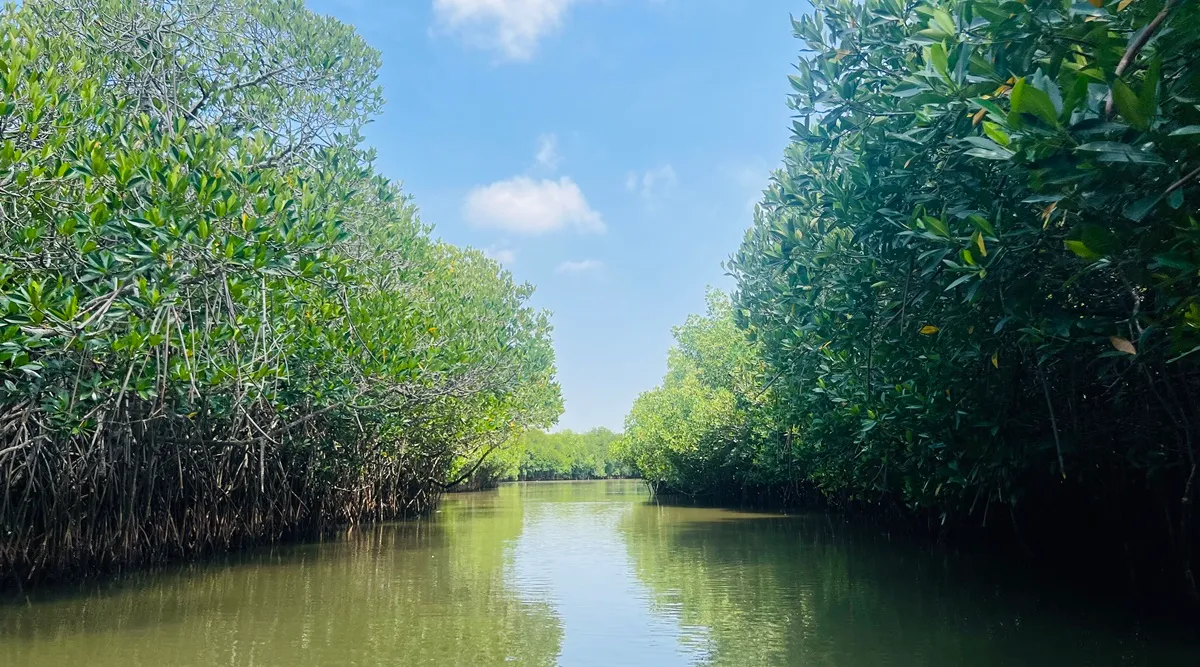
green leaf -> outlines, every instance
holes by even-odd
[[[940,8],[933,9],[933,19],[937,27],[946,33],[952,35],[956,33],[956,27],[953,19],[948,12]]]
[[[997,122],[1001,122],[1006,118],[1006,114],[995,102],[981,98],[973,98],[971,102],[981,108],[985,109]]]
[[[1096,153],[1099,160],[1103,162],[1126,162],[1148,164],[1164,164],[1163,160],[1155,154],[1139,150],[1128,144],[1106,141],[1086,143],[1076,147],[1076,151]]]
[[[58,223],[58,232],[63,236],[70,236],[74,231],[76,227],[77,221],[74,216],[66,216]]]
[[[1001,146],[1008,146],[1011,141],[1009,134],[1004,131],[998,124],[988,121],[984,121],[982,125],[984,134]]]
[[[949,76],[948,74],[949,68],[947,51],[942,43],[938,42],[930,46],[927,50],[930,61],[936,72],[949,82]]]
[[[1016,81],[1010,94],[1011,105],[1014,112],[1033,115],[1049,125],[1058,127],[1058,113],[1050,97],[1044,92],[1027,83],[1025,78],[1021,78]]]
[[[1177,188],[1168,195],[1167,200],[1168,205],[1173,209],[1177,210],[1182,206],[1184,199],[1182,188]]]
[[[1009,160],[1014,154],[1012,151],[985,137],[967,137],[963,139],[964,143],[970,144],[974,147],[966,151],[966,154],[987,159],[996,160]]]
[[[994,238],[997,238],[994,228],[988,220],[977,214],[969,215],[969,220],[981,231],[985,234]]]
[[[901,140],[918,146],[924,146],[924,143],[908,134],[909,133],[901,134],[889,132],[884,135],[890,138]]]
[[[1189,125],[1177,129],[1171,132],[1168,136],[1183,136],[1200,134],[1200,125]]]
[[[1065,97],[1062,110],[1060,113],[1060,120],[1064,122],[1069,121],[1075,109],[1081,105],[1085,105],[1087,99],[1088,85],[1088,79],[1083,76],[1078,76]]]
[[[922,219],[927,228],[928,228],[936,234],[948,238],[950,235],[949,229],[943,221],[937,218],[930,216],[926,216]]]
[[[953,290],[956,287],[966,282],[971,279],[976,277],[976,274],[972,273],[968,273],[958,278],[949,284],[943,291],[946,292]]]
[[[1103,225],[1087,223],[1079,228],[1080,238],[1090,250],[1103,255],[1107,255],[1119,250],[1118,240],[1112,230]]]
[[[1140,129],[1147,129],[1149,125],[1149,117],[1144,112],[1137,94],[1123,81],[1118,79],[1114,82],[1112,90],[1113,99],[1120,114],[1134,127]]]
[[[1101,255],[1093,251],[1081,240],[1066,240],[1064,243],[1066,247],[1080,257],[1085,259],[1094,260],[1099,259]]]
[[[1157,94],[1161,76],[1161,55],[1152,59],[1138,96],[1139,108],[1149,125],[1158,114],[1157,103]]]
[[[1162,199],[1162,194],[1148,196],[1128,206],[1123,212],[1124,216],[1134,221],[1141,221],[1149,212],[1153,210]]]

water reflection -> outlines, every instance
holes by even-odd
[[[526,599],[550,601],[564,628],[560,665],[646,665],[665,666],[697,664],[704,656],[706,644],[693,627],[690,633],[679,627],[679,612],[655,607],[651,592],[637,578],[619,527],[650,494],[639,482],[608,481],[590,484],[566,483],[532,483],[519,487],[525,501],[524,530],[516,546],[513,573],[514,585]]]
[[[23,665],[153,666],[442,665],[554,665],[562,637],[561,625],[546,603],[522,599],[505,587],[503,572],[522,527],[521,504],[505,503],[494,493],[455,497],[433,521],[386,525],[352,533],[341,540],[252,556],[240,563],[200,567],[131,580],[118,589],[0,608],[0,664],[15,667]]]
[[[928,666],[1199,665],[1200,649],[1185,635],[1164,631],[1149,632],[1134,619],[1107,606],[1092,606],[1059,590],[1041,590],[1019,578],[1020,572],[1001,563],[985,562],[915,541],[891,538],[877,530],[838,523],[823,515],[783,516],[647,503],[638,507],[621,526],[639,575],[664,604],[681,611],[681,623],[709,629],[709,665],[917,665]]]
[[[430,520],[357,530],[337,540],[247,555],[241,559],[136,577],[102,590],[63,592],[21,604],[0,605],[0,665],[194,666],[459,665],[817,665],[851,667],[882,665],[1188,665],[1200,665],[1200,649],[1193,639],[1051,586],[1038,586],[1011,564],[982,561],[817,516],[790,516],[655,504],[637,481],[512,484],[497,491],[451,496]]]

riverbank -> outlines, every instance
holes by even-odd
[[[400,185],[378,175],[360,131],[382,111],[378,54],[348,25],[308,10],[302,3],[223,0],[202,3],[29,0],[0,10],[6,78],[3,120],[5,186],[0,194],[0,458],[0,585],[21,589],[323,533],[341,526],[410,516],[428,510],[454,471],[531,428],[548,428],[562,412],[548,313],[529,306],[532,289],[480,251],[439,241]]]
[[[1094,13],[1078,13],[1068,4],[816,0],[789,24],[797,42],[787,89],[792,135],[738,246],[722,266],[735,284],[727,291],[710,289],[705,310],[678,323],[662,382],[638,396],[626,418],[622,448],[642,477],[694,495],[811,486],[841,504],[947,533],[976,535],[1074,572],[1100,560],[1103,581],[1179,591],[1200,601],[1200,351],[1200,237],[1194,233],[1200,144],[1178,138],[1195,133],[1194,83],[1200,75],[1200,62],[1179,55],[1200,50],[1200,5],[1167,1],[1135,11],[1097,0]]]

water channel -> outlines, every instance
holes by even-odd
[[[361,528],[322,543],[283,547],[130,577],[104,586],[45,594],[0,606],[0,666],[233,666],[258,667],[414,665],[682,665],[943,666],[1200,665],[1200,645],[1187,630],[1141,619],[1105,598],[1028,580],[1018,568],[815,514],[788,515],[654,503],[644,485],[636,481],[514,483],[493,491],[450,495],[429,519]]]

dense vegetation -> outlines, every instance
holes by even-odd
[[[517,477],[522,480],[571,479],[594,479],[627,476],[629,471],[613,452],[612,447],[620,435],[602,427],[579,433],[568,430],[553,433],[531,430],[522,436],[523,454]]]
[[[1171,0],[1013,1],[987,0],[821,0],[793,26],[804,47],[792,83],[793,139],[729,268],[738,283],[729,314],[719,304],[680,329],[664,386],[639,398],[628,419],[623,447],[642,475],[678,491],[716,494],[791,483],[868,506],[903,507],[940,525],[1010,525],[1026,537],[1083,535],[1109,549],[1144,556],[1196,586],[1197,425],[1200,421],[1200,286],[1200,3]],[[732,344],[709,345],[718,334]]]
[[[619,455],[652,485],[690,494],[723,492],[729,489],[762,488],[788,484],[790,468],[785,448],[778,447],[779,426],[776,421],[772,392],[764,390],[762,379],[764,366],[759,349],[735,324],[729,297],[720,291],[709,289],[707,315],[693,315],[673,332],[677,344],[668,354],[668,371],[660,387],[640,395],[627,418],[625,436],[615,445]]]
[[[366,519],[420,511],[495,449],[531,427],[549,426],[561,411],[547,316],[525,305],[531,291],[480,253],[435,242],[398,186],[376,175],[359,131],[383,104],[375,80],[380,58],[349,27],[306,11],[299,0],[29,0],[0,14],[0,485],[0,569],[12,583],[100,567],[149,562]]]
[[[598,427],[582,433],[567,430],[551,433],[536,429],[531,429],[495,451],[488,460],[481,464],[463,488],[474,489],[493,487],[504,481],[527,480],[533,481],[556,480],[580,480],[625,477],[631,476],[632,469],[614,448],[620,436],[606,428]]]

